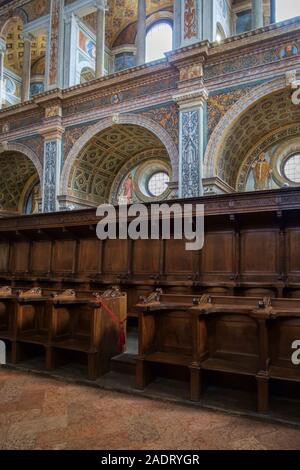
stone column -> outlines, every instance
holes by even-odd
[[[21,97],[21,102],[28,101],[30,97],[30,88],[31,66],[31,42],[32,38],[30,34],[26,34],[24,35],[23,36],[24,48],[23,61],[22,78]]]
[[[2,109],[2,107],[4,100],[5,96],[4,77],[4,59],[6,48],[6,43],[4,39],[2,38],[0,38],[0,109]]]
[[[252,29],[255,29],[260,28],[264,26],[263,7],[263,0],[252,0]]]
[[[105,66],[105,61],[104,63],[105,57],[105,10],[103,7],[97,6],[97,14],[96,37],[96,78],[100,78],[100,77],[104,76]]]
[[[137,37],[136,44],[137,46],[136,65],[141,65],[145,64],[146,58],[146,0],[138,0],[138,12],[137,33]]]
[[[208,96],[206,89],[204,88],[197,91],[194,91],[186,95],[177,95],[174,99],[178,102],[180,114],[179,125],[180,136],[179,143],[179,197],[184,198],[203,196],[203,169],[204,147],[204,110]]]
[[[65,63],[64,72],[64,87],[67,88],[72,86],[76,84],[76,57],[77,45],[78,29],[78,25],[76,17],[73,12],[64,18],[64,55],[64,65]]]

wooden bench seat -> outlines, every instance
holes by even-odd
[[[60,292],[54,289],[47,289],[33,288],[23,292],[18,288],[6,288],[0,289],[0,339],[10,340],[12,347],[12,363],[20,362],[24,349],[22,345],[28,344],[42,346],[45,351],[45,369],[52,370],[55,366],[55,357],[58,350],[68,350],[88,354],[88,375],[90,379],[94,379],[108,370],[111,357],[119,353],[118,346],[120,323],[126,328],[126,295],[115,288],[96,294],[85,291],[76,292],[71,290]],[[111,312],[106,313],[107,307]],[[112,311],[115,318],[111,318]],[[4,308],[1,312],[1,304]]]
[[[257,409],[261,412],[267,412],[269,404],[268,389],[269,378],[277,378],[298,381],[299,376],[295,368],[286,369],[281,365],[272,364],[270,341],[275,344],[276,340],[270,337],[276,322],[282,327],[285,318],[299,321],[299,339],[300,337],[300,301],[293,299],[275,299],[256,297],[213,296],[203,295],[202,297],[164,294],[159,290],[137,305],[139,312],[139,353],[137,362],[136,383],[138,388],[144,388],[155,376],[155,367],[148,364],[166,364],[188,368],[190,372],[190,388],[191,400],[198,401],[205,385],[205,372],[251,377],[257,382]]]

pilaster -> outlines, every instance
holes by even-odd
[[[137,35],[136,42],[137,48],[136,65],[143,65],[146,60],[146,0],[138,0],[138,14],[137,31]]]
[[[31,34],[27,33],[25,33],[22,38],[24,43],[23,67],[22,73],[21,102],[28,101],[30,97],[30,88],[31,66],[31,44],[32,38]]]
[[[61,169],[62,163],[62,137],[64,132],[64,128],[61,124],[61,109],[60,102],[56,101],[48,105],[45,109],[45,113],[44,126],[40,133],[44,139],[43,179],[42,192],[42,208],[43,212],[53,212],[59,210],[59,204],[58,199]]]
[[[96,6],[97,23],[96,26],[96,78],[100,78],[104,76],[105,66],[105,8],[100,4]]]
[[[203,26],[202,22],[203,14],[203,0],[182,0],[180,5],[181,25],[180,43],[180,47],[188,46],[195,43],[200,42],[203,38]],[[212,3],[212,1],[208,2],[204,0],[204,4],[207,3]],[[178,5],[177,10],[178,12]]]
[[[65,15],[64,18],[64,65],[65,63],[64,72],[64,87],[67,88],[76,85],[76,55],[77,47],[78,31],[78,27],[77,18],[75,14],[71,12],[71,13]]]
[[[46,56],[46,90],[49,90],[57,88],[62,88],[63,80],[63,58],[64,42],[63,38],[64,34],[64,24],[63,20],[64,0],[51,0],[50,11],[50,25],[48,39],[48,44]]]

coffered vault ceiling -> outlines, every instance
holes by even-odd
[[[21,195],[29,179],[35,175],[38,181],[38,174],[32,162],[27,157],[20,153],[16,152],[4,152],[0,154],[0,209],[9,210],[17,210]]]
[[[156,136],[149,131],[136,125],[117,125],[103,131],[92,139],[81,152],[74,163],[70,176],[68,186],[70,195],[95,203],[108,201],[112,184],[116,176],[122,168],[131,158],[139,156],[144,156],[145,152],[149,151],[149,157],[154,158],[168,158],[167,152],[164,146]]]
[[[300,123],[300,107],[292,104],[290,90],[277,92],[267,96],[249,108],[230,129],[224,137],[224,142],[221,155],[219,157],[217,171],[218,175],[232,186],[235,187],[238,172],[241,165],[248,153],[252,150],[253,146],[270,133],[290,124]]]
[[[4,36],[6,39],[6,45],[7,51],[5,55],[5,67],[11,70],[17,74],[21,75],[23,63],[24,44],[22,39],[23,23],[20,18],[15,17],[11,19],[4,30]],[[31,50],[31,58],[33,66],[44,56],[46,47],[46,37],[40,35],[32,41]],[[43,74],[44,70],[40,66],[38,73]]]
[[[108,10],[106,14],[106,37],[107,45],[111,47],[121,32],[129,25],[137,21],[138,0],[108,0]],[[173,0],[147,0],[147,14],[148,16],[158,11],[173,8]],[[86,22],[95,30],[96,19],[96,15],[93,13],[85,18]]]

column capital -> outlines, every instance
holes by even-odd
[[[43,137],[45,141],[60,140],[65,131],[65,128],[59,124],[55,123],[50,123],[38,132]]]
[[[181,110],[194,108],[197,107],[201,107],[205,104],[208,99],[209,95],[207,89],[203,87],[203,88],[199,89],[189,90],[176,93],[172,96],[173,100],[178,104]]]
[[[77,19],[77,18],[76,14],[72,11],[68,11],[70,12],[64,12],[63,19],[65,23],[71,23],[73,18]]]
[[[29,42],[31,43],[33,41],[34,37],[32,33],[27,32],[23,32],[21,35],[21,38],[23,42]]]
[[[94,7],[96,10],[100,10],[107,11],[108,9],[108,5],[106,0],[97,0],[99,1],[95,1],[94,6]]]

